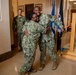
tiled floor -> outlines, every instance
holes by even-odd
[[[57,69],[58,70],[53,71],[52,69],[51,71],[52,63],[50,60],[50,58],[48,52],[47,53],[47,59],[46,66],[43,71],[38,71],[35,73],[29,74],[32,75],[76,75],[76,62],[64,59],[61,59],[61,61]],[[0,75],[19,75],[18,72],[18,71],[23,63],[24,59],[23,54],[24,53],[20,52],[18,53],[13,57],[1,63],[0,64]],[[34,67],[37,68],[39,67],[39,58],[40,54],[39,50],[37,50],[35,64],[34,62]]]

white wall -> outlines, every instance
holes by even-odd
[[[10,26],[9,22],[10,24],[9,17],[9,0],[1,0],[1,5],[2,17],[2,21],[0,21],[0,54],[2,54],[6,52],[11,51],[11,47],[10,38]]]

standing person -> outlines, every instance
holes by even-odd
[[[25,23],[24,28],[23,26],[23,31],[25,34],[22,41],[22,46],[24,55],[26,59],[24,63],[19,72],[19,74],[27,74],[31,69],[33,65],[35,58],[36,51],[37,47],[37,43],[39,39],[40,35],[40,33],[46,33],[46,30],[49,29],[50,29],[50,27],[46,27],[46,29],[40,25],[40,24],[36,22],[38,19],[36,14],[34,12],[31,16],[31,21]]]
[[[13,23],[13,29],[15,33],[16,35],[17,33],[18,41],[18,46],[20,47],[20,51],[22,48],[22,44],[21,43],[23,35],[22,30],[24,24],[26,20],[26,19],[22,14],[22,10],[20,9],[18,9],[18,14],[15,18],[14,16]]]
[[[54,50],[55,40],[54,39],[54,35],[52,31],[50,30],[52,29],[50,29],[47,34],[41,34],[40,45],[40,50],[41,54],[40,58],[41,64],[39,70],[43,70],[44,66],[45,68],[46,54],[46,45],[48,47],[49,53],[52,59],[53,63],[52,70],[55,70],[58,66],[57,58],[56,54]],[[53,21],[57,27],[61,28],[63,31],[63,27],[62,24],[58,22],[55,18],[50,15],[46,14],[41,14],[40,9],[37,5],[34,9],[34,13],[36,13],[38,15],[39,19],[39,24],[46,28],[47,25],[49,25],[50,21]]]

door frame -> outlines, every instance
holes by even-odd
[[[34,9],[34,3],[30,4],[25,4],[25,17],[27,15],[27,11],[26,6],[32,5]]]

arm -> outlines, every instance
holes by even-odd
[[[61,21],[60,21],[56,18],[54,17],[56,16],[48,16],[50,17],[50,21],[54,23],[57,28],[62,29],[63,29],[63,26]]]
[[[62,29],[63,27],[62,22],[57,19],[54,21],[55,26],[58,28]]]
[[[23,26],[25,24],[26,20],[25,16],[24,18],[23,16]]]
[[[40,19],[39,24],[40,24],[45,27],[47,27],[47,26],[49,22],[49,18],[48,14],[42,14],[40,17]]]
[[[38,32],[42,33],[46,33],[46,27],[44,27],[39,24],[36,26],[38,26],[37,29]]]
[[[28,23],[26,21],[24,25],[23,24],[22,32],[24,32],[27,28]]]
[[[13,22],[13,31],[16,32],[17,32],[17,26],[16,17],[14,17]]]
[[[28,36],[29,34],[27,29],[28,23],[26,22],[23,27],[22,30],[25,35]]]

